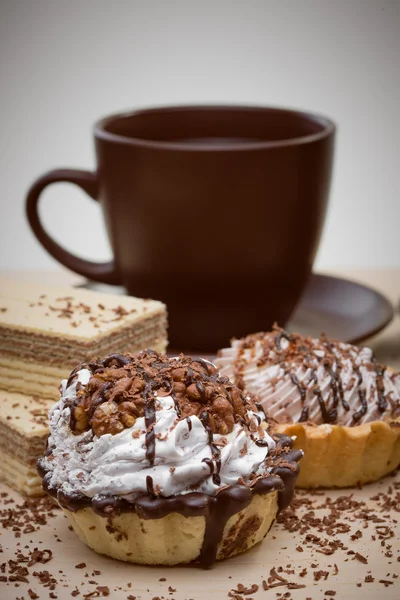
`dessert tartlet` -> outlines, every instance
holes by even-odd
[[[226,378],[220,377],[214,365],[204,359],[184,357],[171,358],[148,349],[136,355],[111,355],[104,359],[79,365],[62,384],[60,401],[50,410],[50,433],[46,455],[37,462],[44,489],[58,501],[80,539],[97,552],[122,560],[147,564],[176,564],[196,561],[207,567],[216,559],[223,559],[244,551],[261,541],[271,527],[278,510],[288,505],[292,497],[302,452],[291,449],[292,440],[284,436],[267,434],[264,413],[258,409],[252,397],[246,396]]]
[[[313,339],[296,334],[290,334],[276,327],[272,332],[252,334],[240,340],[233,340],[230,348],[220,350],[216,364],[220,369],[220,374],[227,377],[246,393],[256,394],[267,417],[274,423],[273,430],[295,438],[294,447],[303,449],[304,453],[297,487],[347,487],[376,480],[395,469],[400,464],[400,374],[376,362],[371,350],[329,340],[323,336],[319,339]]]

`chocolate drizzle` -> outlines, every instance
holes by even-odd
[[[314,387],[314,392],[317,397],[320,409],[322,414],[323,420],[326,423],[334,423],[337,419],[337,411],[335,407],[330,410],[328,410],[319,387],[319,386]]]
[[[203,458],[202,461],[204,463],[208,466],[210,470],[210,474],[213,474],[215,469],[214,464],[214,462],[209,458]]]
[[[149,495],[153,496],[155,495],[153,479],[152,478],[149,474],[146,478],[146,488]]]
[[[320,388],[318,384],[318,380],[317,375],[314,369],[312,369],[311,374],[311,379],[314,383],[313,392],[317,398],[322,416],[324,423],[334,423],[337,418],[337,409],[335,408],[328,410],[322,395]]]
[[[339,399],[345,411],[349,411],[350,407],[348,403],[344,397],[344,393],[342,383],[340,376],[341,370],[341,366],[336,356],[334,358],[335,369],[329,367],[329,373],[331,377],[331,385],[334,392],[335,398],[335,406],[339,405],[337,404]]]
[[[302,455],[301,451],[291,449],[293,443],[291,439],[283,435],[276,434],[274,438],[276,443],[276,451],[268,455],[266,460],[271,471],[264,476],[260,476],[249,486],[238,484],[221,489],[214,497],[200,492],[181,494],[167,498],[155,495],[152,477],[147,475],[146,482],[148,494],[129,502],[125,499],[114,496],[97,496],[92,499],[79,493],[64,493],[62,489],[52,488],[50,484],[51,472],[46,473],[43,458],[38,461],[38,471],[43,477],[43,486],[47,493],[54,497],[63,508],[73,512],[89,507],[96,513],[111,520],[114,515],[126,512],[136,512],[141,519],[158,519],[175,512],[187,517],[204,516],[206,520],[204,540],[197,562],[203,567],[210,567],[216,558],[220,541],[229,518],[247,507],[252,500],[254,494],[278,493],[278,506],[280,511],[288,506],[293,496],[295,483],[299,470],[298,462]],[[210,459],[204,459],[208,462],[210,469],[215,467]]]
[[[107,368],[113,365],[117,366],[119,368],[126,366],[128,366],[130,363],[129,357],[127,355],[123,355],[118,353],[108,355],[102,362],[102,365]]]
[[[376,365],[376,373],[377,377],[376,382],[378,398],[378,408],[380,412],[384,412],[387,407],[387,401],[385,396],[384,381],[384,375],[387,368],[380,365]]]
[[[368,409],[368,406],[366,396],[366,392],[360,388],[362,381],[362,375],[359,366],[354,366],[354,370],[357,376],[358,380],[358,395],[361,403],[361,407],[353,414],[352,419],[354,423],[358,422],[366,413]]]
[[[215,373],[215,369],[212,363],[200,357],[193,357],[191,361],[199,363],[202,366],[206,373],[211,374]]]
[[[216,459],[215,457],[216,472],[214,473],[212,478],[215,485],[220,485],[221,483],[221,478],[219,474],[221,466],[221,460],[218,456]]]
[[[210,567],[215,560],[217,555],[218,545],[222,538],[225,526],[230,517],[247,507],[250,503],[252,499],[252,492],[247,487],[238,485],[239,486],[233,486],[221,491],[216,497],[215,501],[208,501],[204,539],[203,544],[198,560],[203,567]]]
[[[400,402],[397,394],[395,401],[384,391],[389,378],[397,388],[395,378],[399,378],[399,373],[386,373],[386,368],[378,364],[364,351],[350,345],[328,340],[323,334],[320,339],[314,339],[296,334],[289,334],[275,325],[273,332],[253,334],[234,342],[233,346],[237,353],[233,361],[234,382],[245,391],[260,393],[261,380],[257,383],[253,376],[246,382],[246,370],[249,364],[253,364],[260,368],[278,365],[282,371],[278,374],[271,374],[271,380],[266,382],[266,387],[271,386],[273,390],[283,377],[290,379],[300,395],[301,409],[298,422],[306,422],[314,417],[316,423],[340,423],[355,426],[368,412],[368,405],[375,404],[377,410],[373,409],[371,415],[376,418],[376,411],[388,417],[387,410],[395,417],[400,411]],[[358,376],[357,391],[360,402],[350,406],[345,397],[349,390],[347,380],[352,371]],[[229,373],[229,354],[221,351],[221,366]],[[263,402],[267,411],[273,416],[273,403],[269,406],[266,392]],[[373,378],[375,373],[376,385],[372,379],[371,384],[365,378]],[[318,415],[314,414],[314,406],[319,408]],[[283,338],[289,343],[282,346]],[[364,375],[359,371],[362,366]],[[277,409],[282,413],[280,404]],[[301,373],[300,379],[297,372]]]
[[[330,368],[330,364],[328,360],[323,364],[329,371],[331,378],[330,382],[333,394],[333,406],[329,411],[324,400],[318,383],[318,379],[315,370],[311,367],[311,374],[310,381],[314,382],[313,393],[317,398],[324,423],[333,423],[337,420],[338,388],[336,376]],[[302,410],[298,422],[304,422],[308,421],[309,415],[309,407],[306,403],[307,394],[307,390],[299,380],[296,374],[294,374],[284,361],[281,365],[286,376],[289,376],[292,382],[296,387],[300,395],[302,406]],[[280,331],[275,338],[275,344],[279,351],[282,352],[281,341],[282,337],[290,342],[291,338],[286,332]],[[309,353],[306,347],[303,345],[302,350],[308,358]]]
[[[195,382],[196,388],[200,396],[200,398],[204,398],[205,396],[205,389],[203,383],[199,380],[198,380]]]
[[[208,442],[211,448],[212,460],[208,458],[202,460],[209,466],[212,477],[213,483],[220,486],[221,480],[219,473],[221,466],[220,449],[213,442],[213,433],[210,427],[209,422],[209,415],[206,411],[200,414],[200,420],[201,420],[206,431],[208,435]]]
[[[361,407],[353,414],[352,418],[354,422],[358,422],[366,413],[368,407],[366,397],[366,392],[363,390],[359,390],[358,392],[361,404]]]
[[[309,412],[308,406],[304,406],[304,405],[306,401],[306,390],[298,379],[297,375],[294,373],[290,373],[290,378],[293,383],[297,388],[300,394],[301,400],[303,407],[302,406],[302,411],[299,418],[299,422],[304,422],[308,420]]]
[[[338,405],[339,401],[338,378],[337,380],[336,374],[331,366],[329,361],[323,364],[330,377],[330,384],[332,392],[332,405],[334,409],[336,409]]]
[[[256,445],[260,447],[267,447],[268,445],[268,441],[264,439],[257,439],[255,442]]]
[[[155,455],[155,435],[154,428],[156,421],[155,402],[155,398],[151,391],[149,391],[147,397],[144,407],[144,413],[146,429],[146,435],[145,439],[146,449],[146,457],[150,464],[150,465],[154,465]]]
[[[309,409],[306,405],[306,407],[303,407],[299,418],[299,422],[307,422],[309,418]]]
[[[87,413],[89,418],[92,418],[95,411],[98,406],[104,402],[105,402],[105,395],[108,390],[112,387],[112,383],[110,382],[106,382],[98,394],[96,399],[93,400],[89,408]]]
[[[306,395],[306,391],[298,379],[295,373],[290,373],[290,377],[293,383],[297,388],[300,394],[302,403],[306,402],[305,401]]]

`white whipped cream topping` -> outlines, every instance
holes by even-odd
[[[130,500],[147,493],[146,477],[151,476],[154,488],[162,497],[197,491],[213,495],[222,487],[237,484],[239,477],[248,482],[250,473],[266,474],[264,462],[269,450],[275,449],[275,441],[264,431],[264,439],[269,446],[258,446],[255,442],[259,437],[257,432],[250,438],[241,425],[235,424],[233,431],[225,435],[214,434],[212,442],[218,444],[224,437],[227,442],[225,446],[219,446],[221,453],[220,484],[214,484],[209,466],[201,460],[212,458],[207,431],[197,416],[190,416],[191,429],[186,419],[179,421],[173,398],[169,396],[156,396],[156,423],[153,431],[161,436],[155,440],[155,459],[153,467],[146,458],[146,446],[145,442],[146,428],[144,417],[138,418],[133,426],[115,435],[107,434],[97,437],[91,430],[80,435],[74,435],[69,427],[70,409],[65,403],[75,398],[77,381],[87,385],[91,373],[86,369],[82,369],[73,383],[68,388],[66,379],[62,383],[61,399],[50,410],[50,431],[49,444],[53,455],[44,457],[42,464],[51,474],[50,485],[61,489],[64,493],[79,492],[89,497],[100,495],[114,495]],[[248,416],[257,424],[260,418],[265,421],[264,414],[248,411]]]
[[[315,387],[318,386],[328,411],[332,408],[334,400],[332,377],[320,361],[325,355],[319,340],[311,340],[315,344],[314,355],[309,360],[313,368],[308,368],[297,362],[288,360],[285,370],[277,361],[278,352],[271,350],[266,360],[263,341],[259,338],[254,344],[243,348],[240,340],[234,340],[231,347],[220,351],[220,356],[215,361],[221,376],[225,376],[235,383],[239,374],[244,383],[244,390],[257,395],[262,406],[268,416],[281,423],[299,421],[304,405],[309,407],[308,420],[319,425],[324,422]],[[341,383],[344,399],[350,410],[345,409],[340,399],[337,406],[337,423],[341,425],[356,425],[377,420],[385,420],[400,416],[400,375],[386,369],[382,379],[383,392],[387,402],[386,410],[381,412],[378,407],[377,373],[372,362],[373,352],[368,348],[359,348],[345,343],[335,343],[330,346],[340,363],[340,369],[337,376]],[[353,415],[361,406],[360,390],[364,394],[367,401],[367,412],[358,420],[353,422]],[[294,384],[290,374],[294,374],[305,389],[305,397],[303,402],[298,386]],[[279,343],[283,351],[289,347],[289,341],[283,337]],[[238,372],[235,364],[239,360]],[[337,363],[333,368],[334,373],[337,369]]]

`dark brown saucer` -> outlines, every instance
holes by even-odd
[[[393,308],[391,304],[383,295],[369,287],[339,277],[317,274],[312,274],[310,281],[301,299],[299,304],[285,328],[291,332],[297,332],[301,334],[319,337],[321,333],[325,333],[328,337],[351,343],[358,343],[376,334],[384,328],[393,319]],[[84,286],[88,289],[107,291],[111,293],[126,293],[122,287],[110,286],[93,282],[88,280]],[[201,351],[201,349],[189,348],[169,349],[169,352],[180,351],[190,352]]]
[[[331,338],[354,344],[358,343],[376,334],[389,324],[393,317],[393,308],[390,302],[380,293],[369,287],[341,278],[327,275],[313,274],[305,291],[286,328],[289,331],[311,336],[319,337],[322,332]]]

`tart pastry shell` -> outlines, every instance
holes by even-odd
[[[206,525],[206,516],[187,516],[174,512],[160,518],[143,519],[136,512],[125,512],[107,517],[95,513],[91,507],[86,507],[75,512],[62,508],[80,540],[98,553],[106,555],[119,560],[150,565],[173,565],[195,561],[199,556],[202,549]],[[222,538],[218,545],[216,560],[224,559],[243,552],[260,542],[266,536],[278,512],[278,492],[275,491],[267,494],[254,494],[250,504],[244,509],[230,517],[225,526]]]
[[[274,425],[274,431],[295,438],[293,448],[303,450],[304,454],[301,464],[296,486],[302,488],[335,487],[344,488],[375,481],[397,468],[400,463],[400,418],[389,421],[375,421],[352,427],[346,426],[325,424],[317,425],[298,423],[294,424],[278,424]]]

